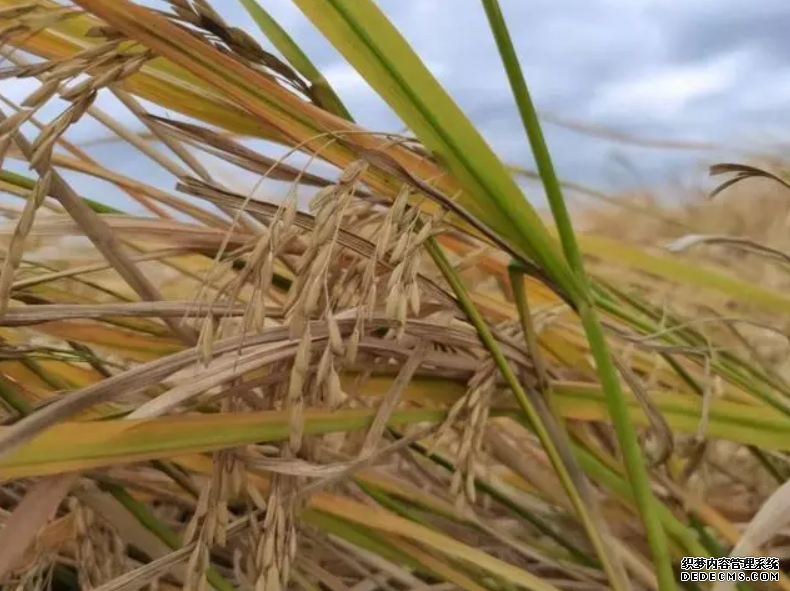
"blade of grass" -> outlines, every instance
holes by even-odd
[[[592,304],[592,297],[582,257],[545,138],[502,12],[498,0],[482,0],[487,16],[504,64],[525,130],[529,140],[559,234],[561,244],[569,265],[581,287],[582,297],[578,302],[578,309],[609,405],[609,410],[633,492],[652,552],[661,591],[672,591],[676,588],[671,558],[668,551],[665,533],[656,511],[656,502],[635,430],[630,420],[627,404],[595,309]]]
[[[31,191],[35,185],[34,180],[14,172],[6,170],[0,170],[0,180]],[[98,214],[119,214],[123,212],[111,206],[105,204],[85,197],[81,197],[82,201],[93,211]]]
[[[605,540],[610,535],[600,515],[583,475],[577,467],[569,448],[562,437],[563,433],[554,423],[550,413],[536,407],[537,398],[533,402],[524,390],[509,364],[485,320],[473,304],[461,279],[444,254],[437,242],[431,238],[426,243],[426,248],[457,297],[459,304],[493,358],[501,374],[512,391],[521,410],[543,446],[589,538],[614,589],[629,589],[622,565]]]
[[[9,536],[0,535],[0,579],[13,566],[14,560],[28,548],[34,536],[57,507],[63,498],[79,480],[79,474],[66,474],[40,482],[37,489],[25,495],[24,501],[14,511],[4,530],[13,534]],[[178,549],[182,544],[178,536],[151,513],[147,507],[132,497],[123,487],[109,483],[100,483],[100,487],[108,492],[138,520],[140,524],[155,535],[172,549]],[[234,588],[211,566],[207,574],[209,582],[219,591],[230,591]],[[34,410],[31,404],[16,394],[17,409],[21,415],[28,415]],[[0,377],[0,394],[4,399],[14,389],[6,386],[6,381]],[[13,525],[15,521],[25,525],[30,534],[26,542],[23,530]]]
[[[88,430],[85,422],[67,422],[55,426],[0,460],[0,478],[43,475],[116,463],[170,457],[194,451],[208,451],[260,441],[278,441],[288,437],[288,422],[285,413],[272,411],[259,413],[167,417],[148,421],[108,420],[91,423]],[[780,450],[790,450],[790,422],[771,409],[750,407],[741,404],[720,400],[711,405],[708,429],[710,436]],[[581,421],[600,421],[606,419],[606,396],[598,387],[588,384],[557,384],[552,391],[557,410],[565,417]],[[701,399],[679,394],[664,394],[656,397],[656,403],[674,430],[695,434],[702,413]],[[372,410],[335,411],[337,412],[309,411],[306,415],[306,433],[316,434],[364,428],[375,414]],[[446,412],[429,408],[395,412],[392,425],[441,420]],[[647,421],[644,412],[635,398],[627,406],[631,417],[642,425]],[[492,412],[496,416],[517,414],[511,409],[495,408]],[[0,428],[3,435],[13,428]]]
[[[239,0],[261,30],[276,48],[300,74],[306,78],[312,85],[311,90],[320,105],[325,109],[352,122],[352,116],[332,87],[323,75],[294,40],[264,8],[255,0]]]
[[[746,303],[765,308],[765,310],[786,315],[790,313],[790,298],[783,292],[740,279],[734,275],[719,271],[700,264],[693,264],[668,254],[653,254],[623,242],[602,236],[585,235],[577,237],[585,254],[604,259],[611,265],[620,265],[663,278],[670,282],[686,286],[695,286],[707,290],[716,291]]]
[[[182,547],[183,543],[179,535],[178,535],[159,520],[149,509],[146,505],[138,501],[122,487],[112,483],[105,483],[100,484],[101,488],[109,493],[132,515],[137,519],[140,524],[155,535],[171,549],[176,550]],[[232,591],[236,588],[213,567],[209,566],[206,574],[208,582],[218,591]]]
[[[542,519],[524,507],[516,500],[511,498],[492,484],[477,476],[475,480],[475,485],[479,490],[492,498],[514,513],[527,521],[539,531],[553,540],[583,565],[594,567],[598,564],[582,550],[575,545],[572,540],[558,532]],[[416,441],[415,443],[410,444],[410,448],[416,452],[453,473],[456,469],[450,461],[436,452],[432,452],[425,446]],[[398,431],[390,428],[390,432],[397,438],[403,437]]]
[[[98,249],[132,288],[145,300],[156,301],[163,299],[156,288],[123,251],[120,242],[112,231],[101,218],[83,202],[61,175],[53,170],[51,191]],[[173,332],[187,344],[196,342],[195,336],[177,321],[170,319],[165,321]],[[14,139],[16,143],[28,159],[32,156],[32,145],[19,132]],[[42,164],[36,164],[36,170],[42,175],[48,171]],[[0,112],[0,122],[5,121],[7,117]]]
[[[446,535],[389,513],[371,507],[367,507],[345,498],[324,496],[319,503],[317,499],[314,505],[317,510],[330,511],[345,516],[351,522],[416,541],[422,545],[447,556],[483,570],[524,587],[537,591],[548,591],[557,589],[549,582],[541,579],[525,570],[520,569]]]
[[[62,423],[50,428],[34,439],[0,459],[0,479],[18,478],[27,475],[44,475],[108,465],[171,457],[188,453],[209,451],[266,441],[281,441],[288,438],[290,431],[287,411],[178,416],[170,416],[154,420],[108,420],[91,423],[88,430],[84,422]],[[319,434],[360,429],[368,426],[376,412],[366,409],[329,412],[313,410],[305,412],[305,434]],[[394,412],[390,419],[392,425],[441,420],[445,415],[445,411],[432,409],[411,409]]]

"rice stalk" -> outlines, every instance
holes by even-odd
[[[80,10],[43,2],[0,1],[0,34],[14,65],[1,71],[5,78],[41,77],[42,85],[0,125],[2,156],[32,161],[49,185],[2,170],[2,190],[26,200],[23,209],[3,208],[0,235],[6,249],[0,321],[0,477],[0,502],[8,528],[0,531],[0,571],[16,570],[3,584],[34,588],[54,576],[66,588],[130,589],[150,585],[196,588],[487,589],[669,588],[666,566],[687,555],[723,555],[738,543],[737,523],[750,521],[786,476],[789,439],[785,322],[787,279],[781,265],[787,212],[776,162],[719,167],[740,177],[711,203],[666,208],[651,200],[605,194],[581,220],[584,231],[575,236],[556,186],[581,188],[554,176],[495,2],[485,2],[554,206],[556,229],[546,228],[501,162],[384,15],[368,0],[294,1],[408,126],[405,134],[360,128],[291,36],[254,2],[243,2],[280,55],[224,19],[206,0],[173,0],[159,13],[128,0],[107,3],[79,0]],[[173,178],[173,193],[96,163],[66,137],[86,115],[92,116]],[[123,190],[145,208],[144,216],[98,200],[92,188],[62,183],[63,171],[78,172]],[[113,93],[149,133],[125,129],[91,102]],[[732,214],[735,203],[756,182],[773,188],[773,206]],[[654,249],[687,236],[723,236],[732,240],[674,253]],[[218,160],[230,171],[256,175],[256,191],[244,194],[209,164]],[[35,113],[61,94],[74,102],[47,123]],[[280,158],[261,153],[247,138],[267,138],[284,149]],[[61,252],[59,240],[87,237],[93,246]],[[29,122],[40,130],[31,145],[18,132]],[[760,553],[782,553],[779,542],[769,539]],[[773,211],[770,221],[747,222],[759,211]],[[640,472],[641,455],[661,462]],[[98,493],[114,500],[110,509],[96,501]],[[155,136],[173,155],[146,143]],[[43,59],[25,64],[21,50]],[[315,164],[333,164],[337,178]],[[301,152],[307,165],[290,163]]]

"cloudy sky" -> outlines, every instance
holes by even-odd
[[[785,112],[790,102],[790,62],[784,59],[790,49],[786,26],[790,19],[790,2],[784,0],[581,0],[500,0],[538,108],[545,113],[608,127],[644,138],[701,141],[758,148],[783,140],[788,129]],[[480,0],[378,0],[380,5],[506,161],[531,166],[528,150]],[[701,158],[715,158],[703,152],[637,148],[589,137],[550,125],[546,128],[559,170],[566,179],[606,188],[617,188],[634,181],[660,183],[681,178],[702,179]],[[327,75],[358,121],[374,129],[397,130],[401,124],[289,0],[265,0],[265,5]],[[254,24],[235,0],[215,0],[211,2],[233,23],[260,37]],[[102,148],[102,159],[123,160],[130,173],[145,171],[148,164],[139,157]],[[6,82],[2,89],[19,98],[30,91],[23,84],[9,89]],[[77,133],[84,138],[100,131],[97,125],[88,125]]]
[[[783,58],[790,48],[786,25],[790,20],[790,3],[785,0],[642,0],[501,0],[529,83],[540,110],[564,117],[603,125],[646,138],[703,141],[756,147],[781,140],[788,129],[785,113],[790,101],[790,63]],[[529,163],[527,148],[506,80],[479,0],[378,0],[380,4],[430,68],[508,161]],[[608,185],[619,170],[616,160],[625,156],[649,180],[689,173],[702,154],[628,148],[549,126],[550,142],[563,175],[573,180]],[[276,0],[265,3],[323,69],[360,122],[372,127],[398,127],[387,108],[288,0]],[[221,2],[229,18],[254,32],[254,26],[234,2]]]

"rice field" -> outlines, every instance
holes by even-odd
[[[779,560],[776,581],[737,583],[740,591],[790,587],[786,576],[790,431],[790,372],[787,337],[790,192],[781,156],[752,155],[711,167],[716,191],[695,188],[668,203],[646,192],[616,195],[559,179],[498,1],[481,0],[494,38],[537,169],[526,170],[504,163],[372,0],[292,0],[409,128],[399,135],[358,126],[340,96],[261,2],[240,0],[278,55],[220,16],[207,0],[170,0],[163,12],[130,0],[76,0],[69,6],[46,0],[0,0],[3,78],[37,83],[19,105],[4,97],[0,122],[0,246],[0,582],[7,589],[172,589],[348,591],[555,591],[728,589],[736,583],[683,581],[683,558],[765,557]],[[122,166],[108,169],[66,136],[85,120],[99,121],[122,143],[172,175],[165,189]],[[217,160],[280,190],[247,192],[207,164]],[[95,101],[109,94],[122,103],[145,133],[121,125]],[[93,184],[73,183],[74,174],[103,183],[136,205],[126,211]],[[522,187],[525,178],[546,194],[547,208],[531,205]],[[640,141],[580,123],[553,121],[621,141]],[[252,147],[251,139],[280,149],[279,159]],[[58,99],[65,106],[52,117],[42,115]]]

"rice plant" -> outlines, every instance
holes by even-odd
[[[3,77],[39,83],[20,105],[4,97],[0,122],[3,264],[0,280],[0,477],[0,578],[7,589],[224,589],[328,591],[658,589],[677,589],[681,558],[740,554],[779,556],[790,445],[790,388],[780,359],[767,359],[759,340],[779,333],[790,306],[783,283],[748,277],[748,269],[780,269],[788,260],[780,245],[711,231],[686,212],[615,199],[622,224],[647,215],[661,221],[648,242],[608,236],[602,208],[583,233],[574,232],[564,192],[586,190],[558,179],[498,1],[481,0],[522,121],[552,213],[538,213],[515,179],[528,172],[502,162],[373,0],[292,0],[409,128],[400,134],[362,128],[303,50],[256,0],[239,0],[260,27],[259,38],[225,21],[206,0],[169,0],[156,9],[130,0],[0,0]],[[97,162],[68,132],[91,118],[173,177],[169,191]],[[712,172],[737,175],[725,187],[757,175],[783,189],[784,179],[760,166],[722,165]],[[97,105],[97,97],[114,97],[147,133],[130,130]],[[136,208],[127,212],[89,184],[71,182],[75,173],[121,191]],[[245,191],[209,164],[218,160],[228,169],[251,173],[265,190]],[[735,501],[745,487],[746,509]],[[784,573],[775,585],[790,590]]]

